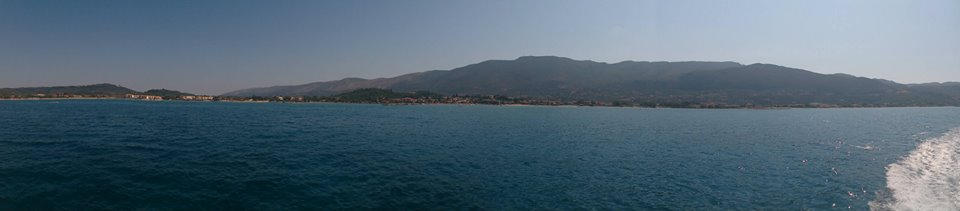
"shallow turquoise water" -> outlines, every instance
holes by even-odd
[[[633,209],[814,209],[912,206],[904,196],[930,190],[887,188],[888,180],[917,179],[899,171],[888,174],[887,167],[908,161],[922,143],[960,142],[943,135],[960,126],[960,108],[917,108],[730,110],[652,109],[588,107],[469,106],[444,105],[404,106],[317,104],[154,102],[99,100],[63,100],[59,101],[0,101],[0,209],[273,209],[562,209],[585,208]],[[955,184],[950,179],[960,176],[960,172],[932,162],[921,162],[904,171],[939,172],[947,178],[919,182],[936,188]],[[933,201],[956,206],[959,199],[937,199]],[[944,159],[956,158],[959,149],[948,149]]]

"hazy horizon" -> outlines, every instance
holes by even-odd
[[[842,73],[906,83],[960,81],[960,2],[947,0],[918,2],[900,1],[816,1],[794,2],[732,1],[505,1],[483,2],[461,1],[341,1],[337,2],[305,1],[138,1],[122,2],[100,1],[22,1],[0,0],[0,87],[54,86],[111,83],[142,91],[156,87],[202,94],[219,94],[237,89],[336,80],[348,77],[377,78],[431,70],[447,70],[487,60],[511,60],[521,56],[556,56],[610,63],[625,61],[733,61],[743,64],[768,63],[823,73]]]

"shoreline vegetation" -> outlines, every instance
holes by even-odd
[[[440,104],[465,105],[535,106],[585,106],[608,107],[661,108],[718,109],[778,109],[801,108],[872,108],[895,107],[944,107],[940,105],[880,105],[858,104],[829,104],[817,103],[772,105],[740,104],[734,104],[707,102],[626,102],[616,101],[612,102],[583,100],[546,99],[489,95],[443,95],[424,91],[416,92],[395,92],[391,90],[374,88],[365,88],[331,96],[275,96],[267,97],[253,96],[249,97],[227,96],[211,96],[195,95],[172,91],[166,96],[142,94],[103,95],[61,94],[36,94],[27,96],[17,95],[0,95],[0,100],[113,100],[173,101],[222,102],[295,103],[337,103],[360,104],[403,105],[435,105]]]

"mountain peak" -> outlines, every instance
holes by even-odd
[[[752,63],[754,64],[746,65],[748,67],[764,67],[781,68],[785,68],[785,67],[777,65],[765,63]]]
[[[87,85],[85,86],[96,87],[121,87],[121,86],[109,83],[100,83],[98,84]]]
[[[344,78],[339,81],[343,81],[352,82],[362,81],[366,81],[369,79],[365,79],[356,77],[347,77],[349,78]]]
[[[516,59],[516,61],[577,61],[575,60],[570,58],[555,56],[521,56]]]

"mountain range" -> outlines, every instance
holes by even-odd
[[[755,64],[745,65],[734,62],[647,62],[627,61],[616,63],[606,63],[552,56],[526,56],[511,60],[490,60],[450,70],[437,70],[407,74],[390,78],[365,79],[354,78],[289,86],[280,86],[246,89],[226,93],[222,96],[328,96],[363,88],[376,88],[407,92],[426,91],[448,95],[493,95],[542,99],[571,100],[589,100],[613,102],[650,103],[676,103],[683,102],[733,104],[779,105],[820,103],[853,106],[960,106],[960,83],[902,84],[887,80],[866,78],[843,74],[821,74],[805,70],[769,64]]]

